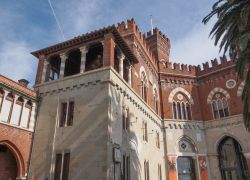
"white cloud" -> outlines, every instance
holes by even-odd
[[[3,45],[0,46],[0,57],[0,70],[1,74],[13,79],[16,80],[23,78],[27,79],[32,82],[34,81],[35,74],[34,73],[36,68],[37,60],[36,62],[30,53],[30,49],[26,43],[22,42],[15,41],[13,42],[7,42]]]
[[[209,33],[212,27],[213,23],[212,22],[205,26],[204,25],[200,23],[195,26],[188,32],[186,34],[183,38],[179,39],[175,42],[172,42],[170,58],[172,62],[178,62],[186,64],[191,64],[195,65],[200,64],[204,62],[209,61],[214,58],[219,57],[219,48],[214,46],[214,40],[213,40],[209,37]]]

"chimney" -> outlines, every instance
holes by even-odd
[[[29,82],[29,81],[25,79],[21,79],[17,81],[19,82],[18,83],[23,86],[26,87],[28,86]]]

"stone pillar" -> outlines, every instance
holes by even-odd
[[[125,58],[124,54],[121,54],[119,58],[119,73],[122,78],[123,76],[123,63]]]
[[[45,60],[44,63],[43,67],[42,78],[41,82],[45,82],[46,81],[47,67],[49,63],[47,63],[49,62]]]
[[[132,65],[129,65],[128,70],[128,84],[131,85],[132,83]]]
[[[79,49],[81,53],[81,60],[80,73],[86,72],[85,71],[86,57],[87,51],[88,53],[88,48],[85,46],[81,47]]]
[[[61,55],[60,53],[61,62],[60,71],[59,78],[63,78],[64,76],[65,64],[67,57],[68,56],[64,53],[62,53]]]

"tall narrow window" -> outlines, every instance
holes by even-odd
[[[65,102],[61,104],[61,115],[60,119],[59,126],[62,127],[64,126],[66,122],[67,112],[67,102],[66,104]]]
[[[62,158],[62,154],[56,154],[55,170],[54,173],[54,180],[60,180],[61,178],[61,172]]]
[[[141,77],[141,95],[145,102],[147,102],[147,80],[145,72],[142,72]]]
[[[224,94],[220,93],[216,93],[213,97],[213,98],[211,102],[212,109],[214,117],[214,119],[221,118],[229,116],[229,109],[227,100]]]
[[[74,101],[68,101],[70,102],[65,102],[61,103],[61,112],[59,124],[59,127],[70,126],[74,125],[73,124],[74,112],[74,105],[75,107]]]
[[[122,165],[123,169],[122,167],[123,170],[122,175],[122,180],[130,180],[130,157],[126,155],[123,155],[123,161]]]
[[[147,142],[148,140],[147,127],[147,123],[145,122],[143,122],[143,140]]]
[[[186,106],[187,116],[188,120],[191,120],[191,107],[189,103],[187,103]]]
[[[173,114],[173,119],[187,120],[191,120],[192,118],[191,108],[190,99],[186,97],[187,96],[181,93],[177,93],[173,98],[172,108]]]
[[[179,102],[177,102],[177,109],[178,115],[178,119],[182,119],[182,117],[181,106]]]
[[[159,148],[160,148],[160,139],[159,132],[156,132],[156,147]]]
[[[183,119],[187,119],[186,110],[186,106],[184,102],[181,103],[182,113]]]
[[[130,117],[129,113],[129,109],[124,107],[122,115],[122,124],[123,130],[129,131],[130,123],[130,118],[128,117]]]
[[[162,180],[162,173],[161,166],[162,165],[158,164],[158,180]]]
[[[70,155],[70,153],[58,153],[57,155],[56,153],[56,158],[54,174],[54,180],[68,180],[69,174]]]
[[[145,160],[144,163],[144,174],[145,180],[150,180],[149,167],[149,162]]]
[[[177,103],[173,102],[173,119],[177,119],[177,109],[176,104]]]
[[[74,101],[71,101],[69,102],[68,113],[67,126],[72,126],[73,124],[74,110]]]

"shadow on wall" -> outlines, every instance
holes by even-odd
[[[110,179],[121,180],[131,179],[136,180],[142,180],[142,175],[141,164],[139,158],[139,154],[141,150],[142,146],[139,139],[137,134],[131,128],[133,123],[136,123],[137,119],[130,109],[128,116],[129,117],[128,121],[123,122],[123,117],[118,115],[123,115],[123,111],[126,106],[125,100],[126,96],[114,88],[110,88],[111,92],[111,98],[110,96],[112,112],[113,118],[112,125],[112,131],[117,131],[111,133],[117,134],[113,141],[117,141],[113,147],[119,147],[121,154],[121,161],[114,164],[115,168],[115,178]],[[123,126],[126,126],[128,129],[124,130]],[[126,122],[128,123],[128,127],[126,123]]]

